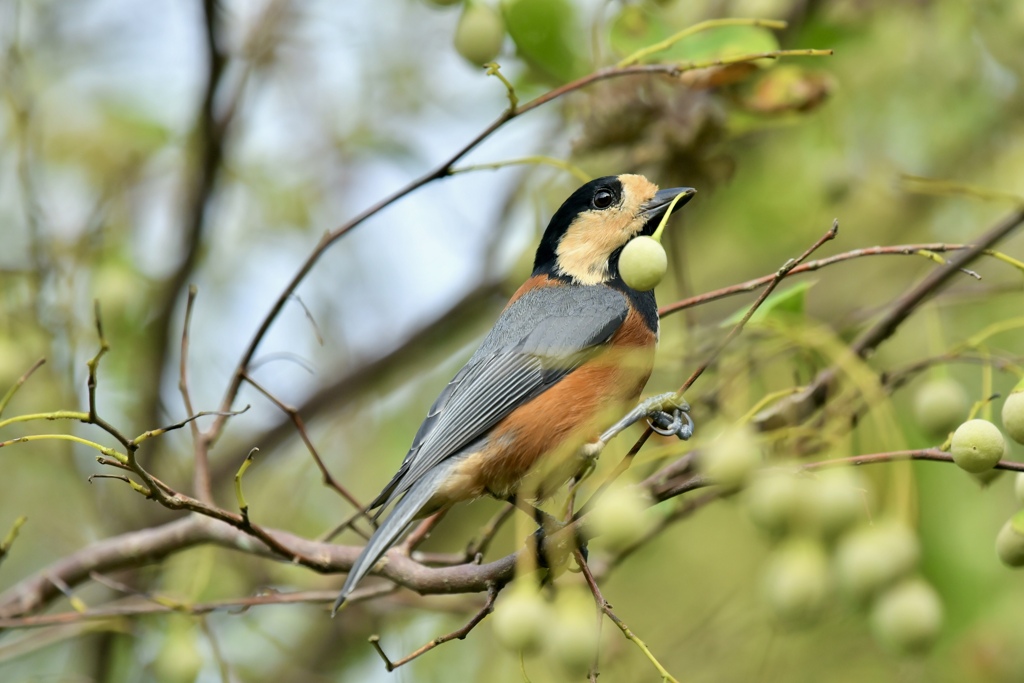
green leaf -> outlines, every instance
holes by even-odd
[[[804,316],[806,309],[806,293],[816,282],[801,282],[772,294],[766,300],[750,318],[749,323],[756,323],[765,321],[769,316],[783,319]],[[732,326],[738,323],[746,313],[746,308],[737,312],[721,323],[722,327]]]
[[[570,0],[502,0],[502,10],[508,32],[517,46],[520,56],[536,68],[559,82],[567,82],[585,74],[589,69],[585,55],[586,46],[583,42],[586,33],[582,28]]]

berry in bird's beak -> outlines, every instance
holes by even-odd
[[[629,287],[638,291],[647,291],[653,289],[663,278],[667,271],[667,256],[661,244],[652,237],[641,235],[630,240],[623,249],[619,258],[619,272],[624,281]]]
[[[674,208],[686,203],[697,192],[692,188],[672,188],[658,191],[641,209],[649,223],[661,216],[661,222],[652,236],[641,235],[634,238],[627,243],[620,256],[619,263],[619,273],[628,286],[638,291],[649,291],[660,283],[667,271],[667,256],[660,242],[661,234]]]

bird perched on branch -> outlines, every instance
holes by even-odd
[[[433,403],[397,473],[369,506],[382,512],[395,503],[350,570],[335,606],[335,611],[412,522],[452,505],[488,494],[499,499],[544,498],[584,468],[614,435],[646,416],[658,432],[688,438],[693,433],[685,402],[670,393],[635,404],[652,370],[659,325],[654,291],[638,291],[626,285],[619,270],[619,257],[627,243],[637,236],[652,235],[671,202],[684,203],[696,192],[690,188],[661,189],[640,175],[599,177],[576,190],[554,214],[537,249],[532,276],[515,293],[482,344]]]

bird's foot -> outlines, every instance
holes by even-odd
[[[650,427],[655,432],[663,436],[676,436],[682,440],[687,440],[692,437],[694,430],[694,423],[689,413],[689,406],[685,405],[674,407],[669,410],[658,410],[651,413],[647,416]]]
[[[648,419],[652,429],[661,435],[675,435],[684,440],[688,439],[693,435],[694,424],[689,415],[690,406],[681,396],[673,392],[669,392],[651,397],[641,402],[623,418],[606,430],[595,444],[588,444],[589,448],[599,451],[612,438],[636,422],[644,418]]]

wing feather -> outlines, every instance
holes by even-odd
[[[398,472],[370,507],[385,506],[411,487],[435,466],[482,436],[518,406],[545,391],[571,372],[610,338],[626,319],[629,309],[624,295],[610,288],[566,285],[529,290],[507,307],[477,351],[441,393],[418,430],[410,449]]]

